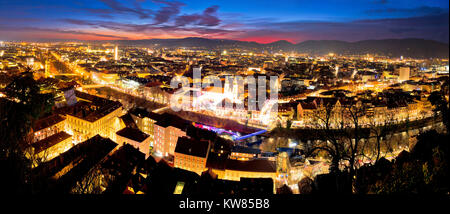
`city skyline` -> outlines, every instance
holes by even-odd
[[[301,201],[309,203],[308,194],[321,203],[314,212],[322,210],[323,205],[338,198],[347,200],[335,207],[353,207],[352,201],[340,196],[377,198],[371,206],[385,203],[377,199],[385,197],[396,205],[401,204],[391,200],[397,195],[439,195],[448,200],[450,189],[449,48],[449,2],[442,0],[332,0],[314,1],[298,0],[260,1],[180,0],[22,0],[12,1],[0,0],[0,164],[2,191],[7,194],[77,195],[144,195],[147,209],[179,209],[194,208],[213,212],[217,209],[270,209],[280,213],[278,202],[303,212]],[[273,196],[301,194],[294,200]],[[50,201],[46,201],[32,207],[40,207]]]
[[[138,39],[199,37],[214,39],[228,39],[266,43],[284,40],[294,43],[310,40],[341,40],[351,42],[372,39],[386,39],[419,38],[448,43],[448,1],[380,1],[376,0],[364,1],[328,1],[314,2],[292,1],[263,2],[211,1],[130,1],[103,0],[94,2],[82,1],[18,1],[1,3],[0,40],[15,41],[87,40],[134,40]]]

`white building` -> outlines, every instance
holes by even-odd
[[[117,61],[118,61],[118,56],[119,58],[118,53],[118,46],[115,46],[114,53],[114,60]]]

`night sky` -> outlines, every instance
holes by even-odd
[[[284,39],[295,43],[307,40],[333,40],[356,41],[370,39],[403,38],[423,38],[449,43],[449,0],[295,0],[211,0],[207,1],[197,0],[175,1],[153,0],[53,0],[16,0],[10,1],[0,0],[0,40],[29,41],[59,39],[102,40],[197,37],[233,39],[266,43]]]

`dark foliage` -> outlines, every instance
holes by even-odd
[[[7,187],[3,192],[14,193],[26,193],[32,191],[32,185],[30,177],[31,162],[26,158],[25,151],[29,144],[30,140],[29,135],[31,128],[36,120],[50,111],[54,103],[54,94],[50,93],[41,93],[40,86],[38,82],[33,79],[32,73],[26,72],[17,76],[13,80],[4,90],[8,98],[16,98],[10,99],[0,98],[0,169],[2,173],[0,180]]]

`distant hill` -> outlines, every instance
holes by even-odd
[[[203,38],[189,37],[181,39],[158,39],[136,40],[117,40],[112,42],[124,45],[136,45],[141,46],[156,45],[160,47],[196,47],[210,49],[240,48],[252,50],[283,51],[292,51],[314,55],[323,55],[331,52],[342,55],[357,54],[376,54],[385,56],[398,57],[402,56],[416,58],[449,58],[449,44],[439,42],[430,40],[420,39],[395,39],[373,40],[366,40],[355,42],[349,42],[333,40],[311,40],[302,42],[295,44],[282,40],[266,44],[262,44],[254,42],[220,39],[209,39]]]
[[[311,41],[307,41],[296,44],[296,51],[312,54],[325,54],[331,52],[344,55],[353,54],[367,54],[367,53],[387,56],[398,57],[400,56],[418,58],[449,58],[449,45],[444,43],[430,40],[418,39],[386,39],[384,40],[366,40],[355,42],[334,41],[330,40]]]

